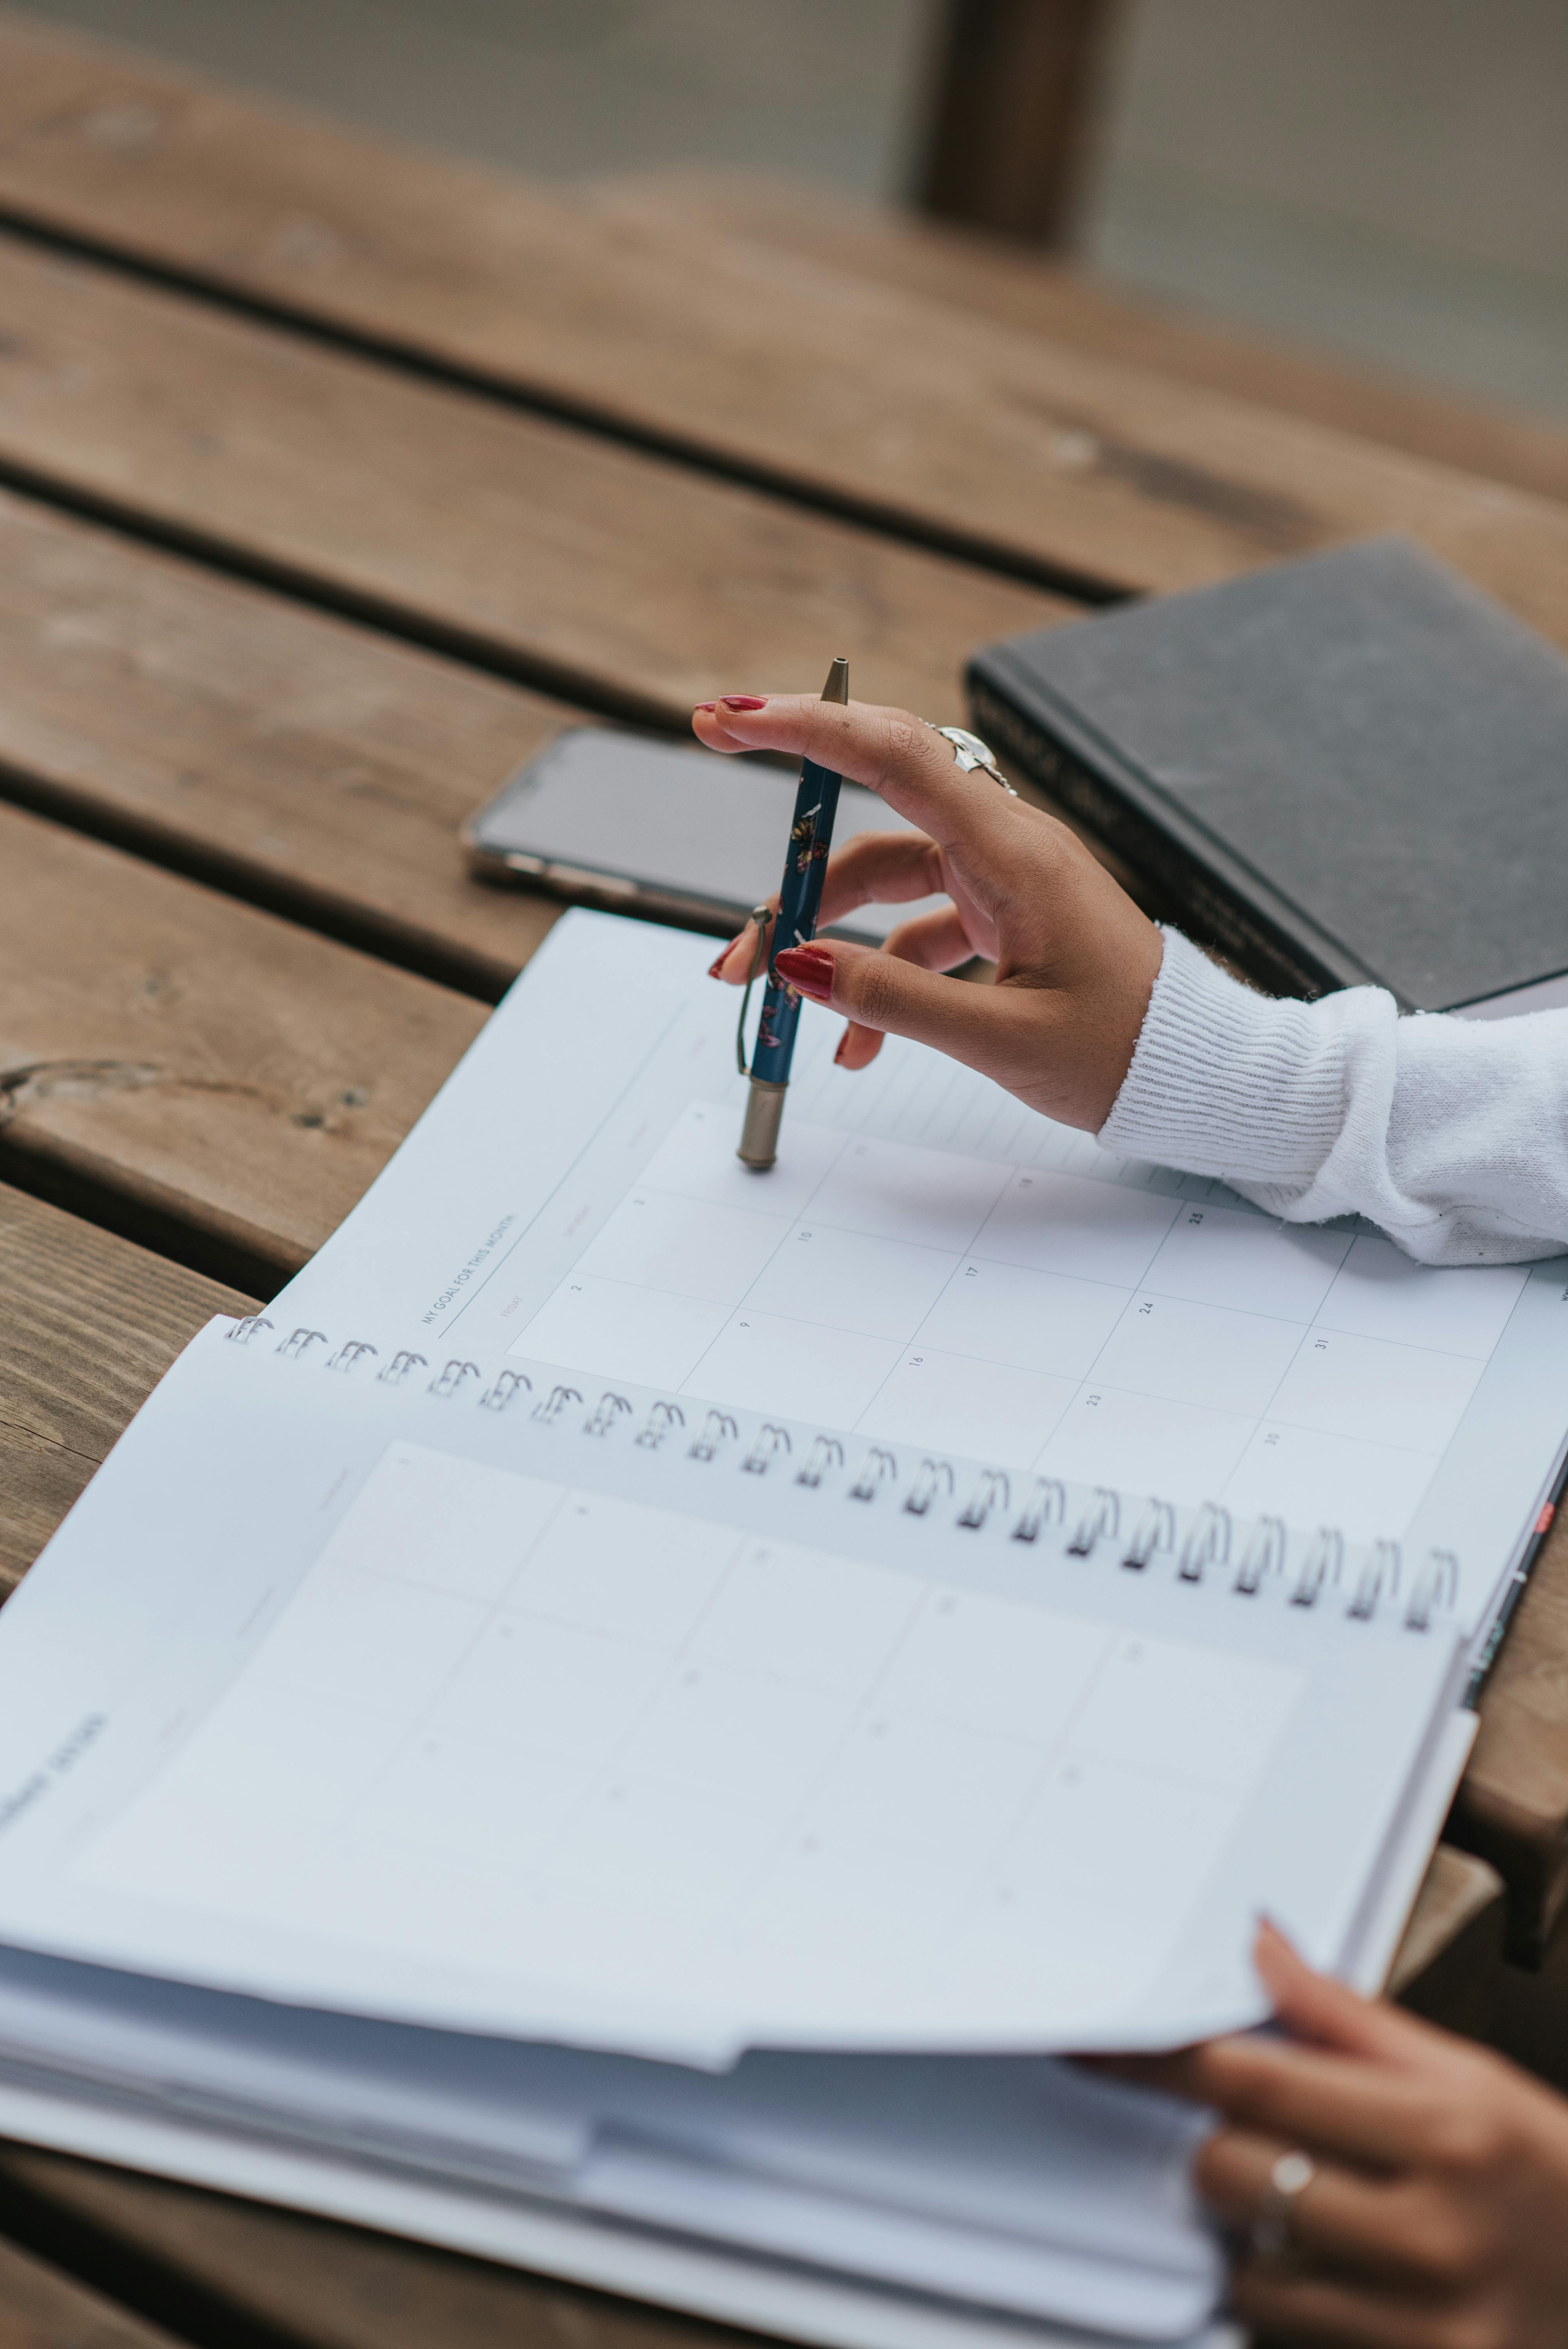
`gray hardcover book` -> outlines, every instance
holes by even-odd
[[[991,647],[968,670],[974,721],[1003,759],[1148,880],[1171,917],[1275,991],[1314,995],[1367,981],[1387,986],[1407,1009],[1448,1009],[1546,980],[1568,969],[1568,896],[1562,872],[1568,834],[1568,658],[1406,540],[1384,537]]]

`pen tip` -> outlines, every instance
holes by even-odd
[[[848,681],[848,661],[846,657],[837,655],[832,661],[820,698],[823,701],[830,701],[846,704],[849,698]]]

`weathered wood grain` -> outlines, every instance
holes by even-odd
[[[1288,342],[1253,339],[1243,331],[1127,291],[1004,241],[856,200],[818,185],[716,170],[691,169],[640,173],[603,183],[603,199],[678,225],[702,226],[1044,336],[1079,351],[1292,415],[1413,455],[1551,498],[1568,501],[1568,427],[1543,417],[1453,397],[1397,375],[1357,370]]]
[[[0,1184],[0,1592],[9,1588],[31,1562],[158,1380],[190,1338],[213,1315],[253,1311],[255,1301],[37,1200]]]
[[[0,2349],[179,2349],[174,2336],[119,2307],[88,2286],[0,2239]]]
[[[1492,2018],[1501,1984],[1507,1904],[1503,1880],[1488,1863],[1443,1843],[1436,1848],[1389,1971],[1384,1993],[1426,2018],[1473,2036],[1482,2036]]]
[[[1556,639],[1568,642],[1568,512],[1547,501],[975,316],[955,336],[948,307],[711,232],[535,191],[511,178],[390,148],[8,18],[0,31],[0,208],[151,264],[716,462],[1037,574],[1122,589],[1178,589],[1379,530],[1407,530]],[[211,419],[211,385],[180,402],[141,349],[153,408],[176,409],[158,458],[104,458],[124,492],[171,464],[216,491],[243,460],[266,475],[277,459],[276,430]],[[89,321],[53,316],[43,377],[9,409],[5,440],[70,458],[60,367],[102,430],[101,345]],[[493,617],[499,547],[522,517],[503,477],[469,585],[469,622]],[[282,360],[267,379],[292,442],[336,446],[342,419],[312,419],[313,398],[288,398]],[[757,592],[758,543],[744,563],[707,573],[697,621],[728,601],[713,581]],[[550,682],[581,687],[563,614]],[[682,690],[722,667],[701,628]],[[454,476],[437,456],[409,450],[427,495]],[[382,477],[377,433],[356,455],[399,508],[397,472]],[[634,608],[616,615],[629,675],[640,645]],[[646,549],[645,477],[627,516],[627,534]],[[268,544],[266,498],[247,526]],[[18,290],[14,259],[0,284],[7,305]],[[492,428],[475,419],[471,437],[489,451]],[[324,528],[340,488],[324,481]]]
[[[1480,1730],[1449,1826],[1451,1838],[1491,1862],[1510,1887],[1510,1952],[1523,1963],[1538,1964],[1568,1909],[1568,1510],[1560,1510],[1542,1547],[1482,1696]]]
[[[0,793],[82,825],[491,1000],[501,993],[558,915],[555,901],[524,891],[485,886],[467,877],[457,834],[461,820],[577,713],[573,709],[0,491]]]
[[[32,2150],[0,2146],[0,2193],[26,2194],[47,2240],[86,2268],[131,2266],[148,2299],[201,2307],[207,2340],[298,2344],[298,2349],[497,2349],[497,2344],[527,2344],[529,2349],[699,2349],[758,2337],[541,2277],[355,2229]]]
[[[726,689],[795,688],[842,650],[862,698],[909,705],[939,719],[961,714],[961,664],[975,644],[1068,616],[1058,598],[555,421],[331,348],[110,271],[0,237],[0,476],[62,489],[202,551],[595,707],[665,726],[685,725],[694,701]]]
[[[197,1267],[268,1294],[316,1248],[369,1183],[483,1022],[476,1002],[22,812],[0,807],[0,1174],[169,1246]]]

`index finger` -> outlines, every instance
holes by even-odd
[[[707,748],[724,751],[775,750],[803,757],[869,788],[944,847],[995,840],[1023,820],[1023,803],[1002,792],[985,770],[960,770],[951,744],[934,729],[904,710],[857,703],[835,704],[803,696],[773,696],[750,708],[734,708],[722,699],[694,711],[693,730]]]

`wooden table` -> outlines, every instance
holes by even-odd
[[[18,1577],[163,1368],[206,1316],[264,1299],[320,1245],[390,1154],[555,917],[549,902],[466,879],[456,823],[563,722],[625,717],[673,731],[715,689],[794,687],[843,649],[862,695],[961,719],[961,660],[985,640],[1392,526],[1411,532],[1561,643],[1568,627],[1568,456],[1556,438],[1257,352],[1130,310],[1074,283],[833,208],[709,181],[559,197],[462,165],[398,152],[0,16],[0,1579]],[[714,2331],[549,2282],[17,2147],[0,2152],[0,2343],[430,2345],[523,2336],[607,2349]],[[1479,2026],[1506,1920],[1515,1954],[1537,1958],[1568,1897],[1568,1543],[1551,1541],[1488,1694],[1480,1743],[1396,1972],[1412,2004]]]

